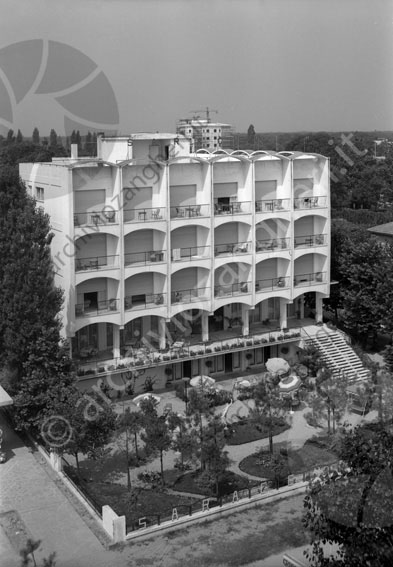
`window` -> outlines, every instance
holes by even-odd
[[[36,199],[39,201],[43,201],[44,199],[44,188],[40,187],[36,187]]]
[[[214,140],[217,140],[217,136],[214,136]]]
[[[215,134],[217,131],[217,129],[214,129]]]

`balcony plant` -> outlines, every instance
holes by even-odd
[[[251,346],[253,345],[253,341],[251,340],[247,340],[246,343],[247,346]]]
[[[217,346],[215,348],[214,346],[214,350],[217,352],[220,352],[221,350],[221,346]]]
[[[101,366],[97,368],[97,373],[104,373],[106,370],[104,366]]]
[[[212,351],[213,350],[209,347],[207,348],[206,349],[206,353],[211,353]]]

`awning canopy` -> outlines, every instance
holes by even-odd
[[[4,389],[0,386],[0,407],[12,405],[13,404],[13,400],[12,399]]]

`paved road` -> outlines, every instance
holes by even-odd
[[[106,549],[75,510],[71,503],[36,459],[32,452],[10,428],[0,413],[0,426],[4,432],[3,446],[7,453],[8,461],[0,466],[0,513],[16,510],[33,538],[42,540],[42,549],[35,554],[37,558],[48,556],[51,552],[56,551],[59,567],[113,567],[114,553]],[[1,567],[19,567],[20,561],[17,553],[11,546],[2,529],[0,529],[1,559]],[[127,563],[116,560],[116,566],[128,565]]]

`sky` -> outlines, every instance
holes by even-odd
[[[318,131],[393,130],[393,1],[386,0],[0,0],[3,16],[0,23],[0,129],[20,129],[28,137],[36,125],[44,136],[53,127],[59,134],[74,127],[97,129],[112,128],[123,134],[140,131],[175,131],[176,119],[196,115],[204,117],[203,109],[207,106],[212,109],[211,118],[234,125],[236,131],[246,131],[251,122],[257,132],[282,131]]]

